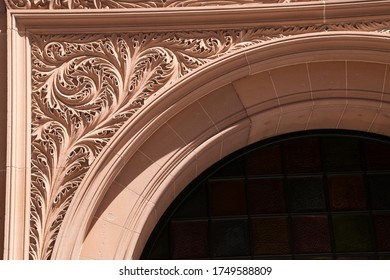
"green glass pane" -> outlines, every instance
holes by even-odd
[[[371,241],[369,222],[368,215],[360,214],[343,215],[333,215],[332,219],[333,221],[333,226],[334,236],[336,247],[336,252],[366,252],[372,250],[372,239]]]

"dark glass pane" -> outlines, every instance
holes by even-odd
[[[210,214],[213,216],[240,215],[246,214],[246,202],[245,187],[244,180],[220,180],[216,181],[209,181],[210,195]]]
[[[185,259],[202,258],[207,257],[209,253],[208,244],[208,221],[172,221],[170,225],[171,239],[172,249],[172,258],[177,259]]]
[[[215,178],[235,177],[243,177],[244,175],[244,169],[245,165],[243,156],[225,165],[215,173],[211,176]]]
[[[384,213],[378,214],[380,213],[373,215],[373,220],[375,232],[376,234],[376,246],[378,251],[390,251],[390,214],[388,213]]]
[[[281,158],[280,149],[279,145],[274,145],[269,147],[261,149],[256,150],[246,155],[246,171],[249,176],[262,175],[281,174],[282,172]]]
[[[250,251],[249,248],[248,225],[247,220],[239,219],[231,219],[229,220],[213,220],[212,223],[211,233],[213,246],[212,251],[214,257],[231,256],[238,256],[249,255]]]
[[[287,218],[280,217],[278,218],[256,218],[251,220],[252,232],[252,246],[254,255],[271,255],[286,254],[290,253],[288,234],[288,223]]]
[[[387,143],[378,142],[374,141],[365,141],[364,146],[365,157],[366,163],[366,168],[369,170],[390,170],[390,145]]]
[[[165,228],[161,234],[156,241],[156,242],[153,247],[152,250],[148,256],[148,259],[159,260],[169,259],[170,258],[169,253],[169,236],[168,227],[165,227]]]
[[[306,173],[321,172],[321,167],[320,144],[318,138],[305,138],[303,139],[293,140],[285,143],[284,148],[287,173]]]
[[[289,260],[293,259],[292,255],[286,255],[282,256],[276,255],[268,256],[268,255],[266,256],[257,256],[252,259],[257,260]]]
[[[295,256],[295,259],[300,260],[331,260],[333,259],[332,255],[326,254],[322,255],[299,255]]]
[[[365,188],[362,176],[358,175],[345,175],[341,176],[329,176],[327,180],[328,185],[329,189],[329,193],[331,206],[333,211],[350,210],[362,210],[367,208],[366,197],[365,192]]]
[[[285,201],[283,187],[283,178],[270,178],[268,179],[258,179],[248,180],[248,190],[249,210],[251,214],[277,213],[281,213],[286,211]]]
[[[371,260],[376,259],[375,255],[366,254],[360,255],[361,254],[356,255],[352,255],[353,254],[349,255],[337,255],[336,258],[338,260]]]
[[[324,159],[325,167],[327,171],[356,171],[361,170],[360,154],[359,143],[357,139],[351,138],[329,137],[323,138],[324,152]]]
[[[370,192],[371,204],[373,209],[383,210],[390,209],[390,175],[385,174],[387,175],[370,175],[369,178]]]
[[[314,177],[292,177],[288,178],[288,189],[290,210],[293,212],[301,212],[320,211],[326,209],[325,196],[324,194],[322,177],[318,176]]]
[[[334,214],[333,217],[333,228],[336,247],[336,252],[357,252],[372,251],[372,243],[370,235],[370,231],[368,215],[363,214],[339,215]]]
[[[190,196],[185,199],[185,202],[181,204],[181,205],[175,213],[174,217],[176,218],[181,217],[204,217],[208,216],[207,209],[207,200],[208,198],[207,193],[207,189],[205,184],[201,184],[194,192],[192,192]]]
[[[305,253],[324,253],[331,252],[331,248],[328,221],[328,217],[325,215],[313,215],[309,216],[296,216],[292,218],[292,230],[294,246],[294,251],[296,254]]]

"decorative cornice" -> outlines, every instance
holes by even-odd
[[[136,8],[164,8],[187,7],[218,6],[234,5],[257,4],[270,4],[279,3],[302,2],[321,1],[319,0],[5,0],[7,5],[11,9],[113,9]]]

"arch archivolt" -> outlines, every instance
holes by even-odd
[[[18,21],[9,21],[15,46],[10,61],[16,65],[10,77],[10,97],[19,96],[23,89],[27,96],[22,102],[11,101],[12,123],[23,121],[25,127],[8,130],[13,143],[24,141],[28,147],[20,155],[14,144],[9,156],[9,202],[18,187],[28,186],[16,208],[25,218],[20,223],[10,214],[8,258],[57,259],[79,258],[102,259],[138,258],[149,235],[162,213],[187,184],[212,164],[234,151],[262,139],[294,131],[325,128],[353,129],[388,135],[390,80],[388,48],[390,21],[353,17],[348,21],[306,20],[301,23],[296,19],[274,24],[255,24],[251,27],[225,28],[217,19],[212,28],[199,31],[192,27],[180,32],[167,23],[167,31],[112,32],[82,31],[84,27],[58,33],[40,25],[33,16],[28,20],[29,13],[14,12]],[[84,9],[74,1],[49,1],[37,2],[8,0],[8,9]],[[178,1],[101,1],[101,5],[87,8],[155,8],[162,3],[176,7]],[[230,7],[222,11],[225,17],[235,8],[231,4],[251,4],[266,18],[270,16],[253,0],[247,1],[210,1]],[[325,4],[291,4],[294,10],[302,6],[304,13],[325,16]],[[284,20],[286,8],[279,11],[273,4],[266,7]],[[196,22],[197,10],[179,9],[178,14],[193,14]],[[74,24],[64,20],[66,13],[58,12],[60,24]],[[18,85],[17,74],[22,74],[28,82]],[[113,11],[111,20],[123,28],[115,18],[119,11]],[[204,7],[203,1],[185,1],[192,8],[192,2]],[[20,168],[24,170],[21,179],[15,175]],[[241,18],[249,11],[239,8]],[[267,4],[291,2],[271,0]],[[69,18],[76,17],[78,12],[69,12]],[[86,13],[92,17],[103,15],[100,11],[96,14]],[[120,17],[129,19],[125,11]],[[30,63],[31,69],[20,66]],[[367,5],[364,0],[358,8]],[[332,5],[333,12],[340,8]]]

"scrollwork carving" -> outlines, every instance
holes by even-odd
[[[32,70],[32,178],[30,208],[31,212],[30,239],[30,259],[50,259],[58,233],[67,210],[78,187],[92,163],[111,138],[118,130],[144,103],[153,94],[159,94],[168,86],[199,67],[228,54],[264,42],[298,34],[329,31],[373,31],[386,32],[390,26],[388,22],[325,25],[216,31],[163,33],[64,35],[33,35],[31,44]]]
[[[34,259],[49,259],[52,251],[62,220],[76,190],[92,162],[114,134],[129,117],[141,107],[150,95],[204,64],[224,54],[269,38],[258,31],[224,31],[224,32],[145,34],[92,35],[60,36],[35,36],[32,45],[32,171],[31,206],[30,257]]]

